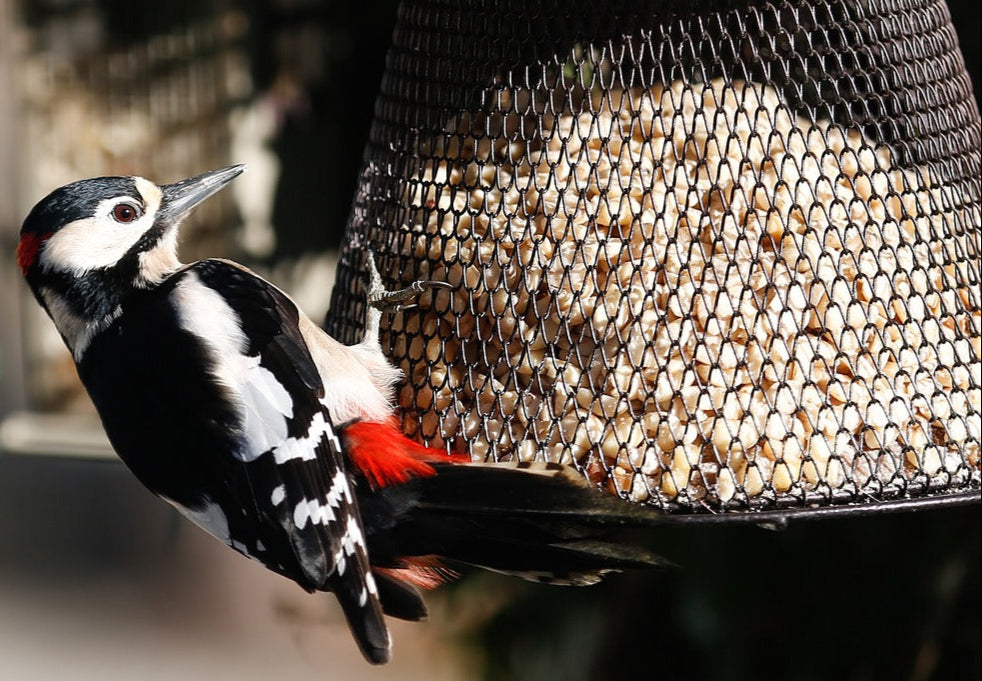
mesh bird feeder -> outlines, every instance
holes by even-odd
[[[399,395],[406,429],[422,442],[484,459],[535,459],[569,463],[609,492],[689,517],[760,518],[760,513],[811,513],[978,500],[980,481],[980,119],[946,6],[941,0],[759,0],[580,3],[406,1],[402,3],[343,249],[327,330],[348,343],[361,331],[365,248],[372,248],[391,286],[423,278],[452,282],[456,290],[425,295],[419,308],[393,315],[385,346],[408,380]]]

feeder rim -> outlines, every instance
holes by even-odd
[[[931,510],[982,503],[982,490],[975,489],[962,492],[912,498],[902,498],[876,502],[868,501],[836,505],[827,505],[804,508],[793,508],[762,510],[714,511],[707,509],[703,511],[668,512],[661,519],[666,524],[754,524],[784,527],[792,520],[816,520],[834,517],[852,517],[911,511]]]

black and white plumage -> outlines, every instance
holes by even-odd
[[[176,229],[187,211],[225,186],[244,169],[236,165],[163,187],[139,177],[94,178],[58,188],[31,211],[22,228],[17,261],[28,283],[65,340],[116,452],[144,485],[225,544],[311,591],[334,591],[365,656],[376,663],[388,660],[390,644],[383,614],[420,620],[427,612],[413,584],[426,585],[441,575],[431,555],[546,580],[589,584],[607,570],[653,566],[660,561],[648,552],[599,539],[609,527],[652,522],[652,512],[602,496],[560,465],[473,465],[411,443],[396,430],[390,398],[399,373],[384,357],[377,339],[381,307],[398,303],[437,283],[421,282],[402,292],[387,293],[374,276],[364,341],[347,347],[323,333],[276,287],[233,261],[210,259],[182,266],[176,255]]]

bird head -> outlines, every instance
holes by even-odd
[[[48,274],[61,274],[79,278],[90,272],[128,268],[134,276],[133,283],[153,284],[178,265],[176,253],[176,234],[178,225],[194,207],[221,189],[244,170],[244,166],[238,165],[209,172],[175,183],[161,186],[141,177],[103,177],[80,180],[54,190],[33,208],[23,223],[17,255],[20,270],[32,285]]]
[[[56,189],[34,206],[22,225],[17,253],[19,268],[42,306],[49,312],[69,346],[78,329],[105,319],[113,314],[126,290],[152,288],[181,266],[177,256],[177,228],[185,216],[196,206],[220,190],[244,170],[244,166],[237,165],[205,173],[172,184],[158,185],[141,177],[103,177],[80,180]]]

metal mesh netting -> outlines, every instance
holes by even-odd
[[[944,2],[901,0],[604,3],[404,2],[388,61],[328,318],[328,331],[345,342],[356,341],[363,316],[364,250],[371,247],[392,285],[424,277],[453,283],[457,289],[423,297],[419,308],[393,316],[386,347],[408,377],[400,397],[406,429],[424,442],[484,458],[542,459],[570,463],[611,492],[676,511],[778,508],[976,492],[980,482],[980,118]]]

